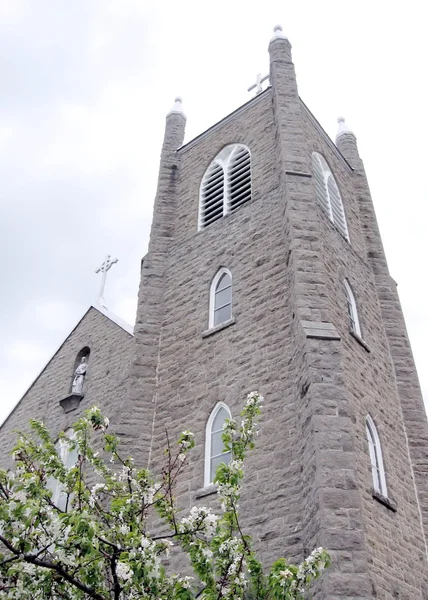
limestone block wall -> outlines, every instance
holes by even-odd
[[[374,592],[378,598],[417,598],[426,593],[426,575],[427,556],[410,453],[400,399],[397,390],[396,375],[389,345],[373,269],[367,260],[364,232],[359,215],[358,199],[354,190],[352,171],[320,137],[312,122],[306,120],[306,131],[309,151],[320,151],[330,164],[339,186],[344,204],[350,236],[350,244],[343,238],[319,208],[319,221],[323,243],[322,253],[329,283],[333,321],[341,336],[341,352],[352,414],[354,443],[357,459],[357,477],[355,484],[362,492],[364,529],[369,547],[369,565]],[[389,497],[397,502],[397,512],[392,511],[372,497],[372,479],[365,425],[366,414],[372,415],[381,440]],[[351,284],[357,301],[364,345],[351,335],[343,283],[345,276]]]
[[[128,392],[126,386],[132,345],[132,336],[127,332],[94,308],[90,309],[59,349],[0,428],[0,454],[2,466],[7,466],[10,460],[9,453],[16,439],[16,430],[27,429],[30,418],[42,420],[54,435],[67,429],[86,409],[96,404],[102,409],[105,415],[111,417],[113,427],[117,416],[117,408]],[[76,355],[85,345],[91,349],[87,374],[84,386],[85,395],[78,408],[66,414],[58,402],[70,393]]]
[[[401,409],[395,386],[393,367],[372,268],[367,259],[367,243],[351,168],[303,108],[291,123],[278,118],[280,95],[275,100],[269,90],[177,152],[175,179],[168,206],[176,206],[162,268],[162,325],[157,342],[156,393],[152,401],[153,413],[150,458],[152,468],[159,470],[166,429],[172,439],[184,428],[191,428],[197,438],[188,473],[177,491],[183,510],[197,502],[216,505],[216,496],[203,489],[204,473],[205,427],[211,411],[218,401],[226,402],[235,417],[246,393],[258,388],[266,397],[261,423],[259,448],[250,456],[241,506],[244,528],[252,533],[267,563],[282,554],[298,561],[318,543],[330,547],[335,567],[315,590],[315,598],[424,598],[426,561],[425,550]],[[233,142],[247,144],[252,154],[253,200],[201,232],[197,230],[200,181],[207,166],[222,147]],[[344,240],[317,205],[308,165],[312,151],[322,152],[334,173],[343,197],[351,243]],[[398,503],[396,513],[372,498],[370,465],[364,422],[368,411],[376,421],[383,444],[390,496]],[[215,333],[208,333],[209,284],[220,266],[233,272],[233,324]],[[350,335],[343,285],[344,276],[349,278],[357,295],[366,347]],[[338,335],[333,339],[306,339],[301,321],[330,323]],[[287,129],[287,144],[293,144],[293,131],[297,131],[296,154],[286,146],[287,161],[301,172],[283,168],[282,126]]]
[[[166,430],[172,440],[184,428],[190,428],[197,437],[187,476],[180,484],[177,497],[183,510],[198,502],[216,505],[215,493],[203,488],[206,421],[218,401],[226,402],[235,417],[246,393],[256,388],[265,395],[259,448],[249,458],[241,506],[244,529],[252,533],[266,563],[283,554],[298,561],[315,546],[324,545],[331,551],[334,566],[314,589],[314,599],[425,598],[426,556],[419,507],[425,501],[422,477],[426,451],[417,451],[417,442],[425,439],[415,422],[420,415],[409,394],[398,396],[401,370],[415,391],[411,358],[403,336],[402,316],[389,291],[387,301],[378,274],[389,278],[367,193],[362,194],[352,166],[329,140],[299,99],[289,41],[277,33],[270,43],[270,82],[272,87],[180,149],[184,133],[183,115],[168,115],[149,252],[143,264],[128,408],[150,417],[141,424],[147,460],[155,471],[160,470]],[[244,143],[251,151],[253,200],[201,231],[197,230],[200,183],[206,168],[224,145]],[[323,154],[334,173],[344,201],[351,243],[343,239],[317,205],[310,164],[313,150]],[[396,512],[372,499],[371,476],[364,421],[368,412],[375,419],[384,448],[389,491],[396,504]],[[209,286],[219,267],[228,267],[233,277],[233,323],[217,331],[208,331]],[[350,336],[343,280],[349,278],[358,300],[365,342]],[[137,432],[130,412],[126,418],[129,431]],[[394,321],[399,326],[400,336],[392,340]]]
[[[259,451],[250,455],[241,507],[246,528],[263,548],[267,561],[277,557],[287,548],[289,555],[297,560],[301,557],[299,476],[300,462],[296,449],[295,400],[291,336],[286,333],[290,330],[291,315],[289,303],[290,279],[285,267],[289,243],[283,228],[284,201],[278,194],[278,172],[274,166],[275,139],[269,92],[203,136],[198,142],[181,148],[174,240],[170,247],[166,272],[164,317],[159,352],[157,397],[151,466],[159,468],[161,450],[165,444],[165,429],[173,439],[186,427],[195,433],[196,447],[191,456],[188,478],[180,490],[179,502],[184,508],[194,501],[206,504],[216,500],[211,496],[199,496],[204,484],[205,429],[210,413],[218,401],[225,402],[237,417],[247,393],[255,388],[266,396],[260,430]],[[253,174],[253,200],[199,233],[197,226],[200,180],[213,157],[226,145],[235,142],[243,143],[250,148]],[[204,335],[208,328],[209,288],[212,280],[220,266],[231,270],[233,281],[233,316],[236,323],[211,335]]]

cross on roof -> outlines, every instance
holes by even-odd
[[[269,75],[266,75],[262,77],[261,73],[258,73],[256,77],[256,83],[252,84],[248,89],[247,91],[249,92],[253,90],[254,89],[256,89],[256,95],[260,94],[263,90],[262,83],[267,80],[269,79]]]
[[[102,272],[102,277],[101,284],[98,301],[102,306],[106,308],[104,299],[103,294],[104,296],[104,291],[106,280],[107,273],[113,265],[119,261],[116,257],[112,259],[110,255],[107,255],[103,263],[99,268],[95,270],[95,274],[96,273]]]

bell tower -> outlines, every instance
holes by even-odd
[[[122,406],[122,425],[135,451],[155,469],[161,458],[166,428],[172,437],[185,428],[194,431],[196,443],[186,480],[178,491],[183,507],[190,503],[217,504],[211,473],[223,457],[218,431],[227,414],[238,415],[244,395],[255,388],[266,397],[257,447],[248,460],[241,505],[242,526],[251,534],[267,564],[281,555],[297,561],[320,544],[331,552],[334,564],[315,587],[315,597],[323,600],[384,598],[427,599],[428,471],[428,426],[403,317],[395,287],[388,270],[364,168],[357,149],[356,138],[341,118],[335,145],[299,97],[290,43],[278,25],[269,44],[270,68],[269,87],[196,138],[183,145],[185,121],[179,98],[167,117],[149,250],[143,261],[128,402]]]

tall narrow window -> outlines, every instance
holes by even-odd
[[[251,199],[252,192],[251,185],[251,157],[249,149],[241,144],[234,144],[224,147],[208,167],[202,179],[200,191],[199,216],[199,229],[203,229],[225,215],[237,209],[243,204]]]
[[[201,189],[201,213],[200,217],[202,226],[205,227],[223,216],[224,212],[224,171],[222,165],[214,162],[209,168],[204,177]]]
[[[221,268],[217,273],[212,282],[210,294],[210,305],[209,326],[210,328],[215,327],[231,319],[232,317],[232,276],[229,270]]]
[[[67,469],[71,469],[76,465],[78,458],[78,448],[71,448],[68,443],[61,439],[56,442],[55,446],[60,457],[64,465]],[[52,492],[52,501],[61,511],[65,511],[67,507],[67,503],[68,495],[64,490],[62,485],[59,481],[52,477],[47,481],[47,486]],[[75,435],[74,431],[69,430],[65,433],[70,440],[74,439]]]
[[[227,464],[231,458],[231,451],[225,452],[222,437],[223,427],[225,420],[231,418],[230,411],[225,403],[219,402],[213,410],[208,420],[206,428],[205,466],[204,486],[212,484],[214,480],[217,467],[223,462]]]
[[[368,442],[374,490],[387,498],[387,491],[386,480],[383,462],[382,453],[380,442],[376,427],[370,415],[368,415],[366,419],[366,430]]]
[[[314,152],[312,155],[312,165],[315,181],[317,200],[330,219],[342,235],[349,241],[349,237],[343,204],[337,184],[333,175],[325,159],[321,154]]]
[[[349,281],[345,278],[344,283],[347,301],[348,313],[350,325],[350,329],[361,338],[362,336],[361,330],[355,297]]]
[[[251,173],[250,154],[248,149],[244,146],[236,146],[231,153],[228,166],[228,207],[232,212],[242,204],[251,199]]]

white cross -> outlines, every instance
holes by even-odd
[[[110,255],[107,255],[104,261],[100,267],[94,272],[97,273],[102,272],[102,277],[100,290],[99,297],[99,303],[105,307],[104,297],[103,299],[107,273],[110,269],[112,265],[118,262],[117,257],[112,259]]]
[[[262,83],[267,80],[269,79],[269,75],[266,75],[262,77],[261,73],[258,73],[256,77],[256,83],[250,86],[247,91],[249,92],[253,90],[254,89],[256,89],[256,95],[260,94],[263,90]]]

